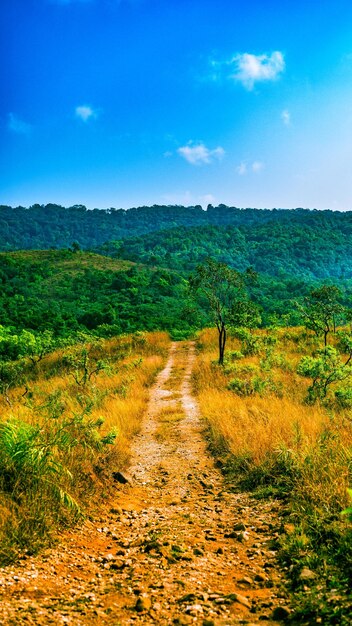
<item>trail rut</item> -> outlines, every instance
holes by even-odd
[[[118,485],[116,497],[99,521],[86,522],[82,528],[66,534],[60,546],[36,557],[30,557],[17,566],[0,570],[0,622],[4,624],[71,624],[75,625],[110,624],[115,626],[134,624],[200,624],[204,626],[242,624],[281,623],[273,619],[273,610],[280,608],[285,616],[286,602],[282,573],[276,563],[276,543],[280,532],[279,504],[272,501],[258,501],[247,494],[231,493],[207,449],[196,402],[191,389],[191,373],[196,351],[192,343],[172,344],[169,358],[151,391],[149,407],[142,429],[133,444],[133,460],[129,472],[133,478],[132,484]]]

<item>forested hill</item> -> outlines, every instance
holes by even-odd
[[[237,228],[247,241],[250,230],[265,229],[260,231],[268,237],[272,231],[273,246],[278,232],[288,232],[294,228],[295,236],[300,238],[299,229],[303,233],[309,229],[309,233],[312,238],[323,242],[325,237],[332,246],[350,245],[352,233],[352,212],[312,211],[301,209],[286,210],[276,209],[271,210],[241,209],[220,205],[216,207],[209,205],[205,212],[201,206],[188,207],[178,206],[157,206],[126,209],[88,210],[82,204],[67,208],[53,204],[33,206],[29,208],[0,206],[0,250],[7,251],[25,249],[67,248],[75,241],[84,249],[91,249],[113,240],[119,240],[174,228],[208,226],[232,226]]]
[[[242,271],[251,266],[258,272],[274,277],[287,276],[298,276],[305,279],[323,280],[328,279],[348,279],[352,277],[352,235],[350,229],[341,228],[342,222],[338,222],[340,227],[332,226],[328,229],[326,221],[323,227],[313,221],[309,223],[271,221],[257,225],[227,226],[204,226],[191,228],[181,227],[109,243],[101,247],[99,251],[112,256],[151,265],[188,271],[193,269],[207,258],[211,257]]]

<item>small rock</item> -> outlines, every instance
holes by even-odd
[[[135,607],[136,611],[139,612],[149,611],[151,607],[151,601],[150,597],[146,594],[141,594],[138,598]]]
[[[227,598],[233,602],[236,602],[250,609],[252,605],[251,604],[251,603],[246,597],[236,593],[230,593],[232,594],[228,594]]]
[[[126,472],[117,471],[112,473],[112,476],[114,480],[122,484],[129,484],[131,485],[133,481],[131,476]]]
[[[242,584],[252,585],[253,583],[253,582],[252,578],[245,576],[244,575],[238,582]]]
[[[137,547],[142,546],[145,542],[146,541],[142,538],[140,537],[132,541],[128,544],[128,547]]]
[[[186,616],[182,615],[184,616],[179,616],[174,619],[173,622],[175,625],[182,626],[186,626],[192,623],[193,623],[193,619],[189,616]]]
[[[246,531],[246,526],[242,521],[241,523],[237,523],[233,528],[234,531]]]
[[[299,576],[299,579],[302,581],[308,581],[313,580],[316,578],[316,574],[314,572],[307,568],[303,568]]]
[[[259,572],[255,575],[254,580],[257,582],[265,582],[267,579],[265,574]]]
[[[146,541],[144,545],[144,550],[146,553],[150,552],[154,550],[158,552],[162,547],[163,543],[157,540],[153,540],[151,541]]]
[[[196,548],[193,549],[193,552],[195,556],[204,556],[204,551],[201,549],[196,547]]]
[[[127,561],[118,560],[116,559],[115,561],[111,562],[110,567],[111,570],[115,570],[115,571],[123,569],[126,565]]]
[[[215,624],[214,620],[207,618],[205,618],[202,623],[202,626],[215,626]]]
[[[198,604],[193,604],[195,605],[190,605],[186,607],[185,612],[187,614],[195,616],[200,613],[203,612],[203,608],[202,605]]]
[[[179,601],[181,603],[190,602],[194,602],[197,598],[196,594],[192,593],[188,593],[180,598]]]
[[[220,596],[221,597],[219,597],[215,599],[214,598],[214,603],[217,604],[221,605],[226,603],[226,602],[225,598]],[[228,599],[227,601],[229,602],[230,600]]]
[[[287,620],[290,614],[290,610],[287,608],[283,606],[279,606],[274,609],[274,610],[272,614],[272,619],[275,620],[282,621]]]

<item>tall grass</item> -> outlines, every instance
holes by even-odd
[[[239,488],[253,489],[258,497],[273,495],[282,499],[285,503],[290,532],[281,538],[281,555],[285,564],[291,567],[292,584],[300,589],[299,574],[304,564],[325,576],[327,587],[352,579],[352,526],[340,512],[349,504],[347,489],[352,485],[352,410],[327,407],[318,402],[312,407],[305,402],[309,381],[296,374],[297,365],[302,355],[311,353],[315,339],[298,329],[276,331],[268,341],[268,331],[257,332],[261,346],[256,355],[243,356],[243,346],[235,337],[229,340],[227,360],[223,369],[217,365],[216,331],[206,330],[199,334],[198,347],[199,352],[193,376],[194,384],[212,451],[220,458],[229,482]],[[341,623],[328,620],[333,619],[328,610],[325,617],[327,623]],[[309,606],[318,616],[318,607]],[[325,575],[330,566],[331,579]]]
[[[21,386],[11,388],[4,397],[0,397],[0,564],[9,563],[24,553],[33,553],[55,539],[58,528],[75,522],[89,511],[92,515],[95,505],[108,495],[113,485],[112,473],[126,466],[129,460],[130,441],[139,430],[148,399],[148,388],[163,364],[169,343],[166,333],[139,334],[103,341],[96,344],[70,347],[69,353],[73,359],[76,351],[89,350],[92,366],[103,357],[107,366],[81,385],[73,375],[62,351],[51,354]]]

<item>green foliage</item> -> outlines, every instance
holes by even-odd
[[[219,363],[221,366],[224,362],[224,356],[227,334],[227,327],[232,322],[234,314],[243,321],[254,322],[255,317],[254,313],[254,309],[249,302],[244,302],[245,287],[248,282],[255,280],[255,274],[250,267],[243,274],[222,263],[219,263],[211,259],[207,259],[203,265],[199,265],[190,277],[189,281],[191,293],[195,296],[200,293],[207,303],[219,334]]]
[[[336,325],[343,319],[344,309],[339,301],[342,295],[340,289],[334,285],[323,285],[322,287],[312,290],[309,296],[305,298],[305,302],[303,307],[299,307],[304,318],[306,327],[314,331],[317,336],[324,335],[324,345],[327,345],[327,338],[329,333],[336,330]]]
[[[187,284],[185,278],[170,271],[133,266],[129,263],[83,252],[76,254],[64,250],[56,251],[0,254],[0,320],[6,331],[0,329],[0,358],[18,359],[22,354],[37,361],[50,347],[51,341],[58,347],[60,341],[74,338],[80,330],[94,335],[104,337],[130,333],[139,330],[175,330],[186,336],[194,331],[198,323],[204,325],[199,316],[188,309]],[[32,335],[22,336],[24,330]]]
[[[341,514],[346,516],[349,521],[352,522],[352,506],[344,510]],[[352,489],[349,489],[347,490],[349,498],[351,501],[351,505],[352,503]]]
[[[21,363],[5,362],[0,361],[0,394],[7,394],[8,390],[15,385],[19,386],[23,382],[24,378],[24,372]]]
[[[325,401],[331,386],[338,382],[347,381],[352,377],[352,367],[349,362],[343,363],[339,353],[333,346],[326,346],[324,349],[318,350],[316,357],[306,356],[301,359],[297,368],[297,374],[308,377],[312,379],[312,384],[308,387],[307,402],[312,404],[319,400]],[[338,397],[343,398],[343,392],[338,389]]]
[[[59,521],[63,523],[81,514],[80,507],[75,497],[75,478],[70,469],[70,459],[72,454],[79,455],[83,461],[89,458],[94,459],[103,448],[114,443],[117,433],[113,431],[104,435],[99,434],[104,420],[90,418],[86,408],[80,415],[64,416],[63,411],[55,412],[55,403],[48,402],[45,408],[49,416],[41,423],[32,424],[15,419],[0,422],[0,493],[3,502],[7,502],[10,513],[9,520],[13,527],[7,529],[8,545],[4,545],[0,551],[0,563],[5,564],[16,558],[18,552],[34,552],[47,542]]]
[[[102,371],[108,369],[108,363],[101,359],[96,359],[92,358],[92,354],[93,348],[79,347],[72,352],[63,357],[63,363],[73,377],[77,385],[84,387],[96,376]]]
[[[53,351],[57,343],[54,342],[52,331],[46,330],[41,333],[34,333],[24,329],[19,334],[13,333],[11,329],[6,327],[0,326],[0,357],[4,360],[14,360],[24,358],[28,358],[34,367],[50,352]]]
[[[241,351],[244,356],[250,356],[254,355],[259,354],[263,347],[263,342],[262,337],[254,334],[245,328],[233,328],[231,331],[232,336],[233,336],[240,340],[241,344]]]
[[[238,209],[222,205],[204,210],[199,207],[143,207],[126,211],[113,209],[88,211],[81,205],[68,209],[55,205],[35,205],[29,209],[0,206],[0,250],[37,249],[32,253],[0,254],[0,323],[12,327],[16,335],[23,329],[33,332],[52,330],[56,336],[65,337],[85,328],[100,336],[133,332],[138,329],[176,331],[176,335],[189,336],[195,330],[210,322],[205,312],[185,311],[185,277],[209,257],[242,273],[250,265],[261,275],[260,283],[248,286],[249,301],[257,307],[254,320],[236,321],[236,325],[255,327],[259,324],[258,310],[263,324],[300,325],[305,314],[294,306],[294,300],[302,300],[311,291],[332,280],[341,288],[341,303],[346,305],[351,294],[351,254],[351,214],[327,211]],[[145,264],[138,267],[78,250],[77,245],[83,250],[93,247],[101,253]],[[247,304],[246,298],[233,314],[243,318]],[[48,252],[37,251],[46,248],[62,248]]]

